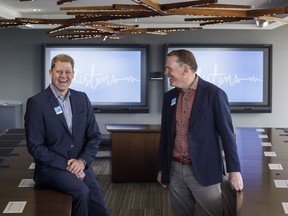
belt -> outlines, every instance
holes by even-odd
[[[183,165],[192,165],[192,163],[191,159],[182,159],[174,157],[173,156],[173,160]]]

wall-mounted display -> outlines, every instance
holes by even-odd
[[[194,53],[198,66],[197,74],[202,78],[218,86],[226,92],[230,104],[231,112],[238,113],[268,113],[272,111],[272,105],[271,101],[272,91],[272,44],[165,44],[164,49],[165,58],[170,51],[177,49],[188,49]],[[167,77],[164,77],[164,92],[170,90],[169,81]]]
[[[113,45],[61,44],[43,44],[43,88],[45,88],[50,84],[49,71],[52,58],[58,54],[64,53],[69,55],[75,60],[75,74],[70,88],[85,92],[88,96],[91,102],[95,112],[114,113],[145,113],[149,112],[147,98],[147,80],[149,76],[148,69],[148,59],[149,45],[145,44],[132,45],[132,44]]]

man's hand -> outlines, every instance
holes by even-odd
[[[229,175],[229,182],[232,188],[233,189],[237,191],[241,191],[242,190],[244,186],[243,187],[243,182],[242,177],[240,172],[230,172]]]
[[[85,177],[85,172],[84,171],[78,175],[75,175],[81,180],[83,180]]]
[[[162,174],[160,170],[157,175],[157,180],[161,185],[165,190],[167,186],[167,185],[162,184],[161,180]]]
[[[81,174],[85,172],[83,172],[85,168],[85,165],[83,161],[78,159],[71,159],[67,161],[67,170],[73,174],[77,175],[81,175]]]

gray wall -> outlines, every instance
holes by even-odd
[[[288,63],[288,24],[279,28],[272,30],[205,30],[174,33],[165,36],[145,35],[145,34],[133,36],[129,35],[120,40],[108,40],[104,42],[100,39],[93,39],[72,41],[64,39],[53,39],[48,37],[45,30],[0,29],[0,101],[22,101],[25,113],[25,103],[27,98],[35,94],[41,90],[41,43],[102,43],[100,44],[112,43],[136,44],[137,43],[150,44],[150,72],[163,71],[163,44],[168,43],[206,43],[273,44],[273,70],[272,113],[258,114],[232,114],[234,127],[288,127],[288,101],[286,96],[288,91],[288,79],[287,75]],[[105,126],[106,123],[141,123],[156,124],[160,123],[161,113],[161,107],[163,92],[163,85],[161,80],[150,80],[148,84],[149,86],[149,93],[150,113],[146,114],[97,114],[96,118],[103,133],[107,133]]]

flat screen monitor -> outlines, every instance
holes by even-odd
[[[74,60],[75,64],[74,68],[75,74],[70,88],[80,91],[85,92],[88,96],[91,102],[95,112],[108,113],[129,113],[133,112],[140,113],[148,113],[147,90],[148,59],[149,45],[145,44],[141,45],[93,45],[49,44],[42,44],[43,56],[43,88],[46,88],[50,83],[49,70],[51,66],[51,59],[58,54],[69,54]]]
[[[215,84],[226,92],[230,104],[231,112],[236,113],[268,113],[272,112],[271,96],[272,94],[272,44],[206,44],[165,44],[164,49],[165,57],[171,51],[177,49],[188,49],[194,53],[198,66],[197,74],[203,79]],[[164,77],[164,93],[172,88],[169,84],[167,77]]]

